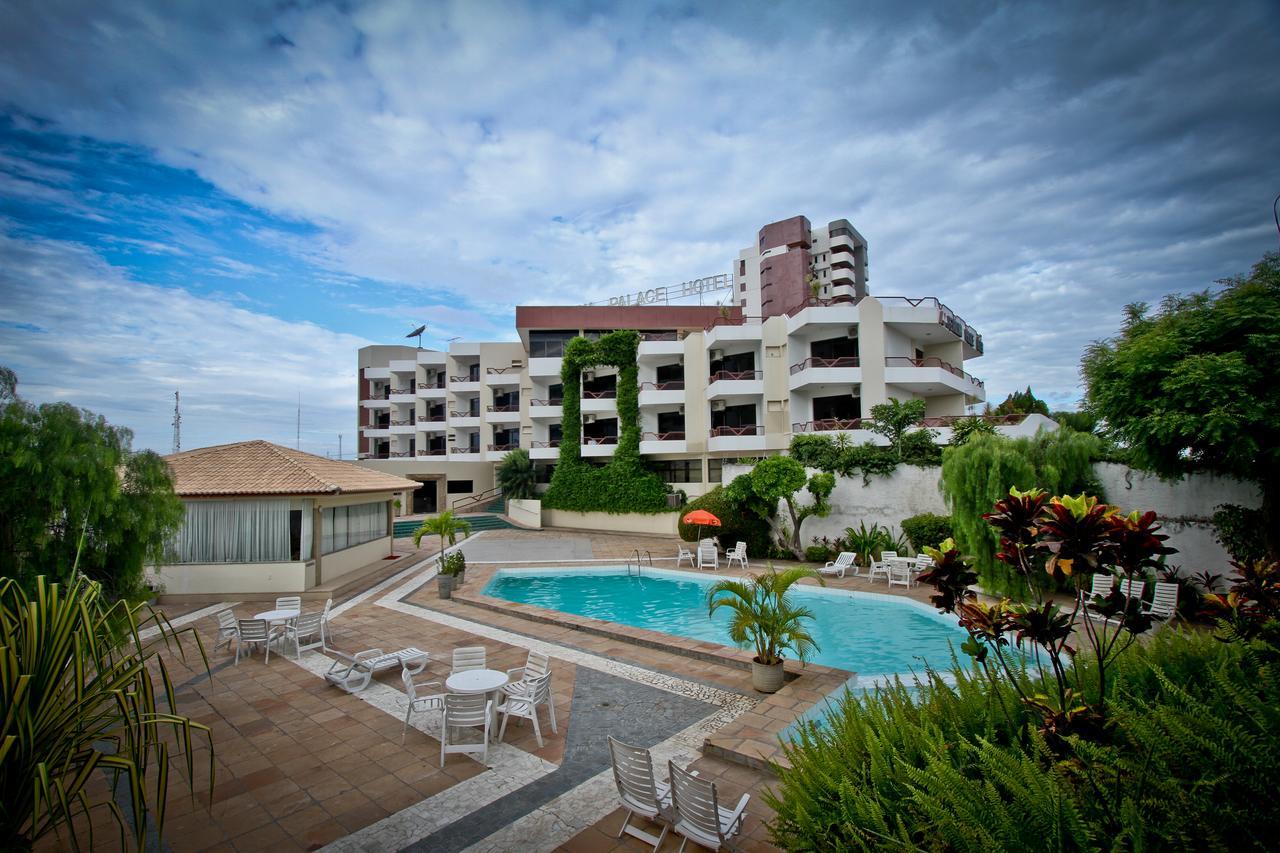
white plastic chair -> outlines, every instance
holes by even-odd
[[[454,649],[452,663],[452,673],[456,673],[486,668],[486,649],[482,646],[465,647]]]
[[[1145,581],[1139,580],[1131,580],[1126,578],[1119,580],[1119,588],[1121,595],[1128,599],[1141,599],[1145,589]]]
[[[300,660],[302,651],[318,648],[327,651],[324,633],[324,617],[322,613],[313,613],[302,615],[284,626],[282,636],[293,641],[296,659]],[[305,644],[301,641],[306,637],[311,641]]]
[[[487,764],[487,751],[493,703],[483,694],[457,694],[449,693],[444,696],[442,704],[442,726],[440,735],[441,751],[441,767],[445,766],[447,754],[454,753],[479,753],[481,762]],[[451,741],[452,729],[474,728],[481,729],[482,737],[479,743]]]
[[[277,597],[275,604],[275,609],[280,610],[301,610],[302,601],[300,596],[285,596],[281,597]]]
[[[518,682],[514,685],[509,685],[513,690],[503,689],[503,698],[496,711],[503,717],[498,736],[499,741],[503,740],[508,719],[512,716],[531,720],[539,749],[544,745],[538,718],[537,711],[539,705],[547,705],[549,712],[549,721],[553,732],[558,732],[555,718],[554,707],[550,694],[550,672],[537,678]]]
[[[670,829],[675,816],[671,806],[670,786],[655,779],[650,751],[646,749],[623,743],[609,735],[608,739],[614,777],[621,803],[628,812],[616,837],[628,834],[650,845],[657,851]],[[631,824],[631,820],[637,815],[662,825],[661,834],[655,836]]]
[[[889,562],[888,577],[888,584],[891,588],[894,585],[900,585],[910,588],[913,582],[913,563],[906,559],[902,558],[896,558]]]
[[[679,848],[682,852],[688,839],[716,851],[725,846],[732,850],[738,849],[731,840],[741,832],[750,795],[744,793],[732,811],[719,807],[716,785],[676,766],[674,762],[668,762],[671,782],[672,805],[675,815],[674,830],[686,838]]]
[[[709,566],[714,569],[718,570],[718,552],[715,545],[704,542],[699,544],[698,549],[698,557],[697,568],[701,570]]]
[[[726,553],[726,566],[731,567],[736,561],[744,571],[748,570],[747,548],[746,543],[742,541],[738,541],[734,549]]]
[[[693,551],[680,544],[678,547],[677,562],[677,569],[682,564],[683,560],[688,559],[692,568],[695,564],[695,557]]]
[[[235,665],[237,666],[241,655],[241,651],[247,644],[251,648],[246,655],[251,654],[253,646],[261,644],[265,647],[265,663],[269,663],[270,645],[275,636],[266,620],[254,619],[237,620]]]
[[[322,614],[324,633],[327,640],[332,641],[335,635],[331,623],[331,616],[333,605],[333,599],[331,598],[326,601]]]
[[[1152,602],[1144,604],[1144,610],[1154,618],[1163,621],[1169,620],[1176,612],[1177,608],[1179,588],[1177,583],[1172,582],[1158,581],[1154,585]]]
[[[402,669],[402,680],[408,701],[402,733],[402,745],[405,740],[410,719],[413,714],[431,710],[443,711],[444,694],[436,694],[421,696],[417,696],[417,690],[421,688],[440,685],[439,681],[432,681],[415,684],[413,677],[417,672],[407,667]]]
[[[844,578],[846,571],[850,571],[852,576],[857,576],[856,555],[854,552],[841,552],[835,561],[828,562],[819,570],[820,574]]]
[[[1115,585],[1116,579],[1114,575],[1109,573],[1097,573],[1092,576],[1091,581],[1091,587],[1089,592],[1085,598],[1089,601],[1096,597],[1100,597],[1105,598],[1110,594]]]
[[[550,673],[550,659],[547,655],[530,650],[528,654],[526,664],[520,667],[512,668],[507,670],[508,677],[512,682],[529,681]],[[512,684],[504,686],[504,691]]]
[[[231,643],[237,637],[238,624],[234,612],[230,609],[225,609],[216,614],[219,625],[214,648],[214,652],[223,645],[227,645],[229,652]]]
[[[877,575],[883,575],[887,578],[889,577],[890,561],[898,556],[896,551],[882,551],[880,559],[877,561],[873,559],[870,564],[868,576],[871,581],[874,581]]]

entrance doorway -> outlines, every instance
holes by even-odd
[[[437,480],[422,480],[423,486],[413,492],[412,507],[413,514],[433,514],[438,511],[437,502]]]

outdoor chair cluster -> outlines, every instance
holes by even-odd
[[[226,645],[229,649],[235,642],[235,662],[237,666],[242,654],[247,656],[258,647],[264,648],[264,661],[268,663],[272,644],[291,644],[299,660],[303,651],[317,648],[329,652],[327,644],[331,636],[329,622],[333,601],[329,598],[321,612],[302,613],[301,596],[283,596],[276,599],[273,613],[286,613],[293,614],[280,618],[262,619],[263,613],[252,619],[239,619],[232,609],[225,609],[215,614],[219,625],[214,650]]]
[[[621,802],[627,813],[617,837],[628,834],[650,845],[657,851],[671,829],[682,836],[681,852],[689,840],[708,848],[738,850],[732,840],[741,832],[750,795],[744,793],[733,809],[720,807],[716,785],[699,777],[697,773],[677,767],[674,762],[668,762],[669,784],[656,780],[650,750],[626,744],[609,736],[612,767]],[[636,815],[662,825],[657,837],[630,823]]]
[[[1143,612],[1160,621],[1169,621],[1177,611],[1179,588],[1177,582],[1159,581],[1154,583],[1151,601],[1143,601],[1146,585],[1145,581],[1120,578],[1108,573],[1099,573],[1092,577],[1089,598],[1108,596],[1117,585],[1122,595],[1128,599],[1136,599],[1142,601],[1141,607]]]
[[[882,577],[887,581],[889,586],[898,585],[910,587],[915,584],[918,574],[932,567],[933,563],[932,559],[924,554],[914,558],[900,557],[896,551],[883,551],[879,560],[871,560],[867,573],[867,579],[873,581],[878,577]],[[847,574],[852,577],[860,577],[860,568],[856,562],[857,556],[854,552],[840,552],[835,561],[828,562],[819,570],[820,574],[844,578]]]
[[[699,569],[711,568],[718,570],[720,558],[715,539],[708,538],[700,541],[697,547],[695,564],[695,553],[684,546],[678,546],[677,561],[676,566],[678,567],[688,558],[691,567],[695,566]],[[749,569],[746,542],[738,541],[734,548],[726,551],[724,557],[727,566],[732,567],[735,563],[744,570]]]

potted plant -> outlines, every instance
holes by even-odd
[[[445,599],[451,599],[453,590],[461,584],[461,577],[465,569],[465,559],[461,552],[456,551],[444,556],[440,562],[440,568],[437,578],[437,585],[440,598]]]
[[[453,585],[462,583],[460,578],[456,580],[452,574],[448,576],[448,595],[445,589],[446,582],[444,581],[446,564],[444,557],[447,538],[449,546],[455,544],[460,533],[464,537],[470,533],[470,526],[466,521],[454,515],[451,510],[445,510],[437,515],[424,520],[421,525],[413,534],[414,546],[419,547],[422,538],[427,535],[435,535],[440,537],[440,560],[441,570],[438,583],[442,598],[450,598]],[[463,561],[460,568],[465,569],[465,561]]]
[[[803,664],[818,646],[803,624],[803,620],[814,618],[812,612],[805,607],[796,605],[787,593],[790,587],[802,578],[812,577],[825,586],[819,574],[809,567],[793,567],[778,573],[771,565],[768,572],[743,579],[729,579],[718,582],[708,592],[709,615],[722,607],[728,607],[732,612],[729,628],[729,637],[742,647],[754,646],[755,654],[752,664],[752,686],[759,692],[772,693],[781,688],[784,678],[783,651],[791,651]]]

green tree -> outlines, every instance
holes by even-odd
[[[1048,416],[1049,412],[1047,404],[1036,397],[1029,386],[1023,391],[1016,391],[1010,394],[994,409],[993,414],[998,415],[1029,414],[1040,414]]]
[[[520,447],[509,452],[499,464],[495,473],[497,482],[505,497],[516,499],[532,498],[536,490],[536,475],[532,461],[527,450]]]
[[[1280,253],[1269,253],[1254,266],[1249,276],[1220,280],[1221,289],[1184,296],[1169,295],[1152,315],[1143,303],[1130,304],[1119,336],[1090,345],[1082,361],[1087,409],[1103,421],[1105,433],[1127,447],[1135,464],[1172,479],[1194,470],[1208,470],[1257,482],[1262,490],[1267,549],[1272,558],[1280,558],[1280,396],[1275,359],[1280,347]]]
[[[172,474],[163,459],[150,451],[132,452],[130,430],[110,425],[104,418],[64,403],[35,406],[12,395],[17,380],[6,370],[0,422],[0,575],[13,577],[29,589],[38,574],[67,581],[75,564],[80,572],[102,583],[107,594],[116,597],[139,594],[144,565],[163,561],[164,549],[183,521],[182,502],[174,495]]]
[[[888,440],[890,449],[901,461],[904,456],[904,444],[913,427],[923,419],[926,411],[926,401],[919,399],[904,401],[890,399],[885,403],[872,406],[870,412],[872,422],[866,425],[869,430],[883,436]],[[932,430],[921,430],[929,435],[932,441],[933,434]]]
[[[749,474],[736,478],[729,486],[729,496],[747,504],[763,518],[770,518],[781,500],[786,504],[791,523],[789,547],[798,555],[803,552],[800,530],[803,521],[810,516],[824,517],[831,511],[827,501],[835,485],[834,475],[822,471],[806,479],[805,469],[799,462],[789,456],[774,456],[763,460],[755,465]],[[797,493],[806,486],[812,498],[812,503],[801,506],[796,503]]]
[[[414,547],[420,546],[421,539],[427,535],[434,535],[440,537],[440,547],[437,560],[443,564],[447,538],[449,547],[455,544],[459,535],[466,536],[470,534],[470,526],[467,521],[455,515],[452,510],[446,510],[435,516],[426,518],[418,529],[413,532]]]

